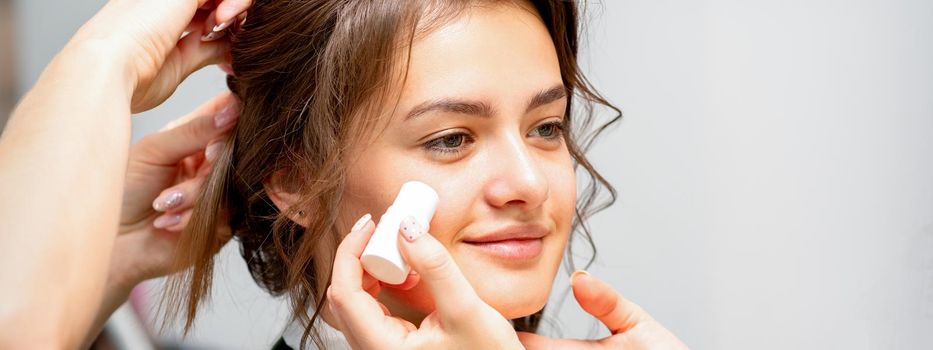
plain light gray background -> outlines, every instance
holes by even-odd
[[[618,188],[621,196],[616,205],[591,220],[600,255],[592,271],[635,300],[694,349],[782,349],[786,348],[927,349],[933,347],[933,23],[933,1],[736,1],[607,1],[589,2],[592,16],[583,61],[595,86],[623,110],[626,118],[591,151],[591,159]],[[282,330],[284,306],[255,288],[234,248],[224,250],[214,299],[188,343],[224,348],[263,348]],[[103,0],[58,1],[14,0],[18,93],[23,93],[69,36],[103,4]],[[221,71],[211,67],[192,76],[167,104],[134,119],[134,139],[181,115],[224,88]],[[570,297],[555,316],[567,337],[585,337],[595,327]],[[566,279],[558,278],[555,298],[566,289]]]

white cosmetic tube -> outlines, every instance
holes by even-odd
[[[399,230],[402,220],[410,215],[424,228],[425,232],[429,232],[429,225],[437,206],[439,198],[435,190],[426,184],[416,181],[409,181],[402,186],[394,202],[381,217],[373,234],[363,252],[361,259],[363,267],[370,275],[383,282],[396,285],[405,282],[411,268],[402,257],[398,245]]]

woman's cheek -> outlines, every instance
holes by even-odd
[[[465,171],[433,171],[420,174],[420,181],[425,182],[437,191],[439,199],[435,214],[431,221],[429,231],[436,239],[449,248],[455,243],[458,234],[474,219],[473,212],[477,200],[481,199],[481,185],[471,178],[471,172]]]

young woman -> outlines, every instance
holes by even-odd
[[[562,258],[573,233],[589,238],[581,223],[592,212],[597,191],[611,188],[584,157],[585,144],[619,116],[603,121],[570,106],[573,99],[610,106],[589,87],[576,64],[578,15],[574,1],[284,1],[255,1],[244,26],[232,36],[232,70],[228,85],[241,102],[241,118],[216,163],[180,243],[180,266],[194,266],[173,282],[170,304],[186,310],[188,327],[210,285],[212,258],[224,240],[217,238],[218,227],[229,225],[256,282],[274,294],[288,294],[303,336],[288,343],[294,347],[333,345],[344,341],[355,347],[415,348],[457,344],[474,348],[521,346],[516,331],[535,332]],[[400,239],[403,251],[418,274],[399,286],[378,284],[360,270],[359,255],[374,226],[370,218],[383,214],[404,182],[417,179],[434,187],[441,198],[428,235],[409,222],[407,236],[418,240]],[[580,197],[576,191],[576,169],[592,181]],[[341,330],[345,340],[328,337],[327,326]]]

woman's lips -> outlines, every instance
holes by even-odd
[[[483,252],[499,258],[513,260],[525,260],[534,258],[541,254],[542,250],[542,238],[534,238],[532,239],[509,239],[497,241],[473,242],[463,242],[469,245],[477,248]]]

